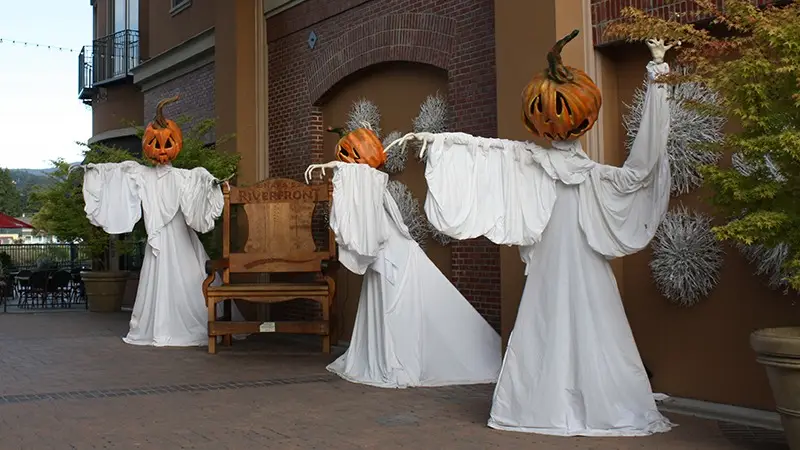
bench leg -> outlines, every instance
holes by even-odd
[[[331,303],[327,297],[321,304],[322,308],[322,319],[328,323],[328,333],[322,337],[322,352],[325,354],[331,354],[331,332],[332,330],[330,320],[330,315]]]
[[[208,315],[208,319],[209,325],[216,321],[216,302],[207,300]],[[208,354],[217,354],[216,345],[216,336],[212,336],[209,329],[208,344]]]
[[[233,305],[234,299],[227,299],[223,304],[223,309],[224,315],[227,321],[232,321],[232,315]],[[223,336],[223,345],[227,347],[232,346],[232,334],[228,334]]]

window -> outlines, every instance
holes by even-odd
[[[109,34],[126,30],[131,30],[138,31],[139,20],[139,0],[114,0],[109,4],[111,5],[110,30]]]
[[[174,16],[175,15],[188,8],[192,4],[192,0],[171,0],[171,5],[170,14]]]

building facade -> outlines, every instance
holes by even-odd
[[[594,78],[603,93],[604,103],[599,123],[583,138],[584,148],[595,161],[617,165],[624,161],[624,132],[620,119],[636,88],[640,86],[649,54],[647,47],[608,41],[602,32],[628,4],[668,18],[690,12],[692,1],[608,0],[334,0],[92,0],[95,40],[80,56],[79,97],[93,106],[93,141],[139,148],[131,123],[140,126],[152,117],[159,99],[180,93],[182,100],[167,107],[167,114],[217,119],[214,136],[235,135],[224,147],[242,154],[238,184],[248,184],[267,177],[301,178],[307,165],[332,160],[335,137],[324,132],[325,126],[343,124],[352,101],[365,96],[381,108],[383,130],[411,131],[411,122],[426,96],[438,92],[447,98],[450,109],[450,130],[526,141],[530,137],[519,118],[520,92],[533,74],[545,67],[545,55],[555,41],[577,28],[583,33],[562,52],[566,64],[583,69]],[[681,397],[767,409],[774,406],[763,369],[757,365],[748,345],[749,332],[756,328],[789,324],[794,316],[789,299],[767,290],[736,251],[728,251],[721,282],[710,298],[690,309],[679,309],[662,299],[650,279],[648,250],[614,262],[614,269],[641,355],[652,372],[654,389]],[[490,323],[507,335],[513,324],[525,277],[517,250],[479,239],[440,246],[431,242],[427,254]],[[361,278],[341,272],[338,276],[337,314],[342,342],[350,338]],[[423,165],[410,161],[405,172],[395,177],[405,182],[419,200],[425,197]],[[285,316],[316,314],[308,305],[294,304],[273,312]],[[702,206],[702,195],[690,194],[675,201]]]

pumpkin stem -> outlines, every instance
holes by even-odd
[[[561,52],[565,45],[575,38],[579,34],[579,30],[575,29],[568,35],[556,42],[555,44],[547,55],[548,65],[548,69],[547,74],[550,79],[558,83],[566,83],[573,80],[573,74],[564,65],[562,61]]]
[[[176,96],[169,98],[161,100],[157,105],[155,117],[154,121],[159,127],[164,128],[168,126],[163,114],[163,107],[168,104],[176,101],[180,98],[177,94]]]
[[[348,134],[347,133],[344,129],[340,127],[334,128],[330,126],[329,126],[326,131],[338,134],[340,138],[345,136]]]

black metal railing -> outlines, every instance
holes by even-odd
[[[140,45],[139,32],[135,30],[123,30],[93,41],[92,46],[85,46],[79,54],[79,97],[83,99],[90,98],[93,87],[131,76],[131,70],[140,64]]]
[[[10,265],[10,270],[31,270],[41,267],[56,269],[70,269],[91,266],[91,257],[88,247],[84,244],[0,244],[0,261]]]
[[[78,56],[78,92],[79,98],[83,100],[91,98],[91,89],[93,86],[93,69],[91,61],[92,61],[92,46],[84,46],[81,50]]]

